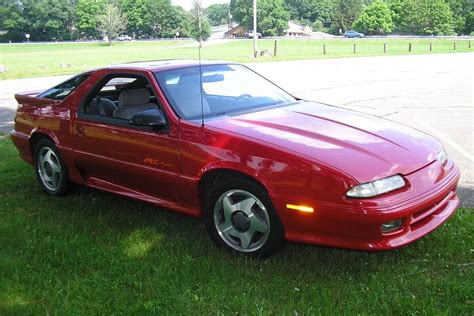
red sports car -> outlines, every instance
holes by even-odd
[[[448,159],[441,143],[433,137],[411,128],[380,118],[328,105],[301,100],[292,96],[244,66],[236,63],[183,61],[158,61],[115,66],[83,73],[44,92],[16,95],[19,104],[12,138],[23,159],[34,165],[38,180],[45,192],[54,195],[64,195],[73,183],[111,192],[196,217],[204,218],[208,234],[217,245],[232,252],[255,256],[269,256],[279,250],[286,240],[290,241],[369,251],[387,250],[405,245],[431,232],[445,222],[459,205],[456,188],[460,175],[459,169]]]

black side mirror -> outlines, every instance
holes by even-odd
[[[160,110],[156,109],[149,109],[151,110],[146,110],[138,113],[133,116],[129,122],[131,125],[138,126],[147,126],[152,127],[157,130],[162,128],[166,126],[166,122],[165,118],[163,114]]]

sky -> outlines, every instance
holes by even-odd
[[[174,5],[178,5],[182,6],[185,10],[190,10],[192,6],[192,0],[172,0],[172,2]],[[209,5],[219,3],[219,4],[224,3],[228,3],[231,1],[227,0],[202,0],[202,7],[208,7]]]

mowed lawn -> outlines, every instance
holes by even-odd
[[[111,47],[101,43],[70,43],[48,44],[8,44],[0,45],[0,64],[6,68],[6,72],[0,75],[0,79],[9,79],[66,74],[71,74],[97,67],[126,62],[175,58],[180,59],[198,59],[198,52],[196,42],[189,40],[114,43]],[[417,54],[430,54],[430,42],[432,46],[432,53],[467,52],[474,51],[469,46],[469,41],[463,40],[454,41],[449,39],[419,39],[415,40],[397,39],[378,40],[374,39],[344,39],[322,40],[286,39],[278,41],[277,57],[259,57],[257,61],[269,61],[328,58],[370,56],[383,55]],[[252,58],[253,40],[234,40],[207,44],[202,50],[202,59],[225,60],[243,62],[252,62],[256,60]],[[264,39],[258,42],[258,49],[274,52],[274,40]],[[407,52],[410,42],[412,46],[412,53]],[[384,42],[387,46],[384,54]],[[357,47],[354,54],[354,43]],[[454,42],[456,42],[456,50],[454,50]]]
[[[472,315],[474,311],[474,215],[472,209],[462,209],[441,228],[432,234],[405,248],[384,253],[370,253],[288,244],[281,253],[265,261],[232,256],[217,249],[204,232],[203,224],[199,221],[105,193],[80,187],[64,198],[50,197],[40,191],[31,166],[20,160],[10,139],[0,140],[0,314],[56,314],[60,315],[131,314],[141,315],[184,314],[282,314],[286,315],[319,314],[333,315],[346,314],[428,314]]]

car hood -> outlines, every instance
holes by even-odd
[[[290,105],[251,113],[228,116],[208,121],[206,125],[242,135],[277,146],[295,154],[332,167],[349,175],[361,183],[375,180],[396,174],[408,174],[425,166],[436,159],[436,155],[442,148],[442,144],[434,138],[415,129],[384,119],[354,111],[312,102],[301,101]]]

